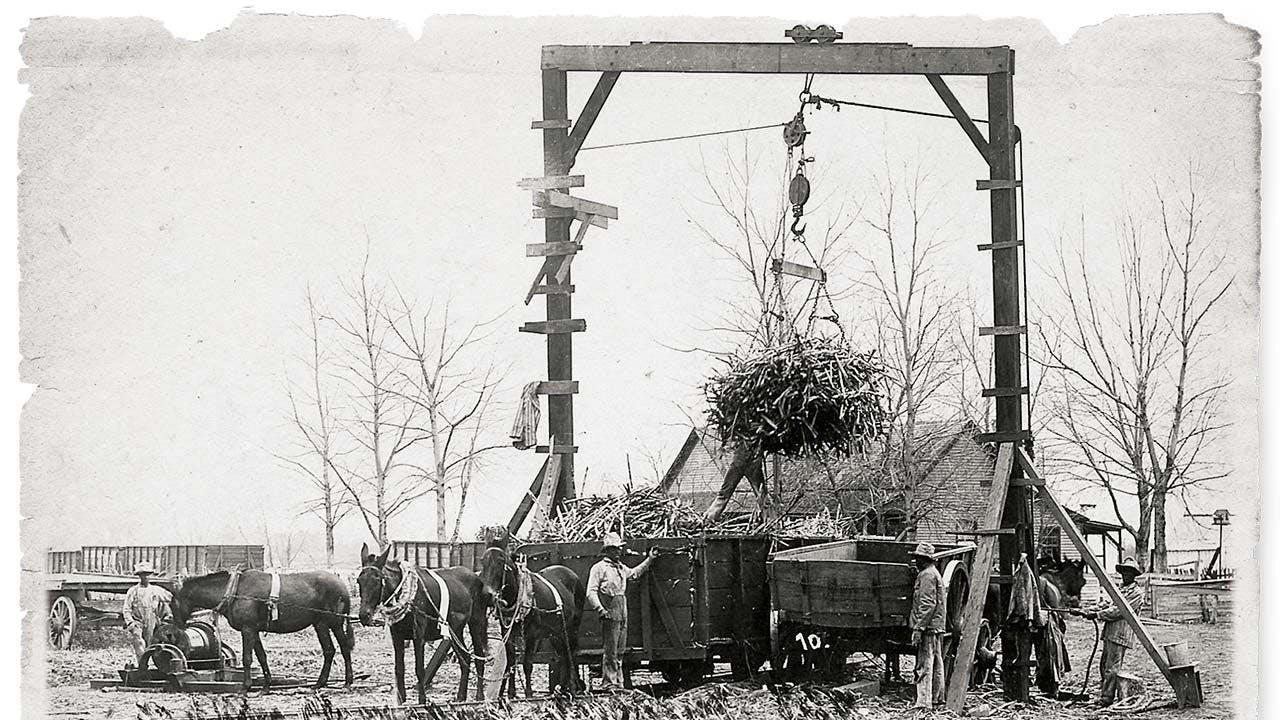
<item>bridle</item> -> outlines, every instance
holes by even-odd
[[[384,604],[394,596],[398,583],[393,581],[385,566],[380,566],[373,564],[367,564],[362,566],[357,576],[357,579],[367,571],[371,571],[377,574],[379,585],[379,591],[374,610],[381,608]],[[403,581],[403,570],[401,579]]]

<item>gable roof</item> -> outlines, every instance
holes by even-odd
[[[805,458],[801,459],[778,459],[782,489],[781,503],[786,514],[805,515],[817,513],[827,508],[866,509],[870,506],[882,506],[894,498],[861,498],[883,475],[879,465],[856,459]],[[660,484],[663,491],[680,496],[697,507],[707,507],[717,495],[732,454],[713,430],[702,427],[692,429]],[[915,435],[917,453],[923,464],[923,475],[927,476],[962,438],[973,438],[980,430],[974,423],[966,421],[931,421],[917,423]],[[726,508],[726,512],[750,512],[757,506],[750,483],[742,482]]]

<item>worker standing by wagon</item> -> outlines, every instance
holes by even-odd
[[[909,622],[917,652],[915,671],[916,697],[915,707],[931,710],[934,704],[942,704],[945,699],[945,688],[941,642],[947,617],[946,596],[941,575],[936,566],[933,546],[929,543],[919,543],[910,554],[918,570],[912,597],[912,606]]]
[[[1115,702],[1119,684],[1119,677],[1127,650],[1135,646],[1135,635],[1120,607],[1106,598],[1080,612],[1084,617],[1105,621],[1102,633],[1103,651],[1100,662],[1101,686],[1100,705],[1106,706]],[[1142,570],[1130,556],[1114,567],[1122,578],[1120,593],[1135,615],[1143,609],[1145,597],[1142,587],[1136,581]]]
[[[587,606],[600,614],[603,646],[602,669],[602,688],[622,688],[623,682],[621,659],[626,650],[627,634],[627,615],[626,592],[628,580],[640,577],[649,567],[658,553],[657,547],[651,547],[647,558],[634,568],[624,565],[621,560],[625,544],[619,534],[610,532],[604,535],[601,552],[604,557],[591,568],[586,591]]]
[[[159,624],[170,617],[171,594],[164,588],[150,583],[150,576],[154,574],[154,568],[150,562],[144,561],[136,564],[133,571],[139,578],[139,583],[128,590],[125,597],[123,612],[126,628],[129,632],[136,660],[140,660],[144,650],[151,643],[154,631]]]

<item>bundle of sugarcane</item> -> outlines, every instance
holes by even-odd
[[[600,540],[606,532],[617,532],[627,537],[668,537],[688,535],[701,531],[701,514],[677,498],[665,493],[657,486],[634,488],[627,486],[620,495],[579,497],[566,501],[557,514],[546,522],[536,538],[537,542],[583,542]]]
[[[842,341],[821,337],[807,337],[730,358],[727,368],[704,387],[709,404],[708,421],[728,443],[745,444],[761,452],[787,456],[848,455],[859,441],[879,435],[884,419],[882,388],[884,368],[871,353],[855,352]]]

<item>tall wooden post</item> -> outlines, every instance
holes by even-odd
[[[1027,332],[1020,309],[1021,275],[1019,261],[1015,148],[1017,142],[1013,107],[1012,72],[995,72],[987,76],[988,115],[990,126],[989,148],[991,233],[992,251],[994,372],[996,388],[1022,388],[1022,336]],[[1001,614],[1008,608],[1011,587],[1008,583],[1021,553],[1026,552],[1034,562],[1028,489],[1015,481],[1024,475],[1020,467],[1015,464],[1000,526],[1018,529],[1015,535],[1001,535],[999,565],[1002,584],[999,592]],[[1012,699],[1026,701],[1029,695],[1030,637],[1027,628],[1016,627],[1002,634],[1002,672],[1005,694]],[[1024,394],[1014,393],[995,396],[995,436],[1022,443],[1026,438],[1022,408]]]
[[[574,444],[573,411],[573,394],[553,394],[548,396],[548,425],[551,450],[558,446],[571,448]],[[543,100],[543,120],[568,120],[567,71],[544,68],[542,72]],[[565,176],[572,162],[568,152],[568,128],[562,127],[543,127],[544,177]],[[546,335],[548,375],[550,381],[572,381],[572,353],[573,333],[550,333]],[[574,455],[565,453],[561,458],[558,482],[546,479],[557,490],[551,500],[551,512],[555,513],[565,499],[574,497]],[[546,294],[546,317],[548,321],[572,319],[572,294]],[[572,217],[546,217],[545,241],[549,243],[568,243]],[[559,283],[555,277],[545,278],[548,284],[570,285],[572,281],[570,270]]]

